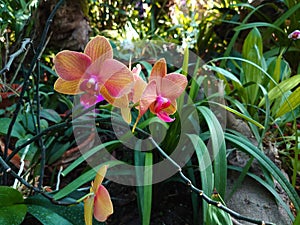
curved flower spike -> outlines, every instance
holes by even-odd
[[[113,212],[113,206],[111,201],[110,196],[106,188],[102,185],[101,184],[105,176],[108,166],[106,165],[101,167],[98,171],[96,176],[94,182],[92,182],[92,186],[90,189],[90,193],[94,195],[89,195],[84,201],[84,213],[85,221],[86,225],[92,225],[93,214],[97,221],[104,222]]]
[[[74,95],[83,93],[80,99],[82,104],[86,106],[90,106],[104,99],[102,91],[103,92],[112,98],[118,98],[126,94],[131,90],[133,83],[133,77],[132,73],[125,65],[118,61],[113,59],[113,53],[112,48],[108,40],[102,36],[95,36],[87,45],[83,53],[73,51],[65,50],[58,53],[55,58],[54,61],[55,70],[59,76],[54,85],[55,90],[61,93]]]
[[[300,30],[296,30],[294,31],[288,35],[288,38],[291,39],[295,40],[300,39]]]
[[[149,78],[149,82],[144,91],[140,100],[139,109],[139,115],[133,128],[133,132],[138,122],[148,109],[154,114],[158,116],[162,120],[166,122],[171,122],[175,120],[169,116],[176,112],[177,108],[176,99],[182,94],[185,89],[187,85],[187,80],[186,76],[177,73],[173,73],[167,74],[167,68],[165,59],[162,58],[155,63],[153,67]]]

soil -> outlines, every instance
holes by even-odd
[[[153,185],[153,197],[151,219],[151,225],[192,225],[193,223],[192,207],[191,202],[191,195],[186,185],[178,182],[170,182],[168,183],[164,183]],[[107,224],[110,225],[138,225],[142,224],[139,217],[136,194],[136,188],[134,187],[125,186],[113,183],[108,187],[111,194],[115,213],[108,219]]]

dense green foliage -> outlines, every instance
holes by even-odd
[[[75,7],[74,12],[79,14],[89,26],[88,36],[104,35],[114,48],[114,57],[131,67],[141,64],[143,69],[140,75],[146,82],[149,78],[154,62],[159,57],[164,57],[168,63],[168,73],[179,72],[187,76],[189,82],[185,92],[177,101],[178,110],[174,116],[176,120],[171,123],[165,123],[150,113],[144,114],[133,135],[115,107],[108,104],[97,104],[95,109],[83,109],[76,105],[76,97],[55,92],[53,86],[57,76],[53,66],[53,57],[65,47],[58,48],[50,42],[52,38],[73,36],[78,20],[67,25],[59,34],[53,25],[61,24],[54,21],[39,21],[49,27],[50,35],[43,36],[35,22],[44,9],[41,1],[27,0],[0,0],[0,76],[1,92],[12,91],[12,99],[17,100],[21,94],[22,99],[4,107],[4,100],[0,98],[1,147],[1,176],[0,197],[5,200],[1,201],[0,220],[12,224],[19,224],[24,220],[34,217],[43,224],[52,224],[55,220],[64,224],[84,224],[83,204],[76,201],[89,192],[85,187],[94,179],[97,170],[103,163],[92,161],[107,151],[112,157],[106,159],[105,164],[109,165],[108,176],[134,177],[135,189],[141,224],[149,225],[151,220],[153,192],[154,166],[166,158],[174,168],[181,167],[164,182],[184,182],[190,188],[194,224],[232,224],[229,214],[199,195],[197,187],[202,190],[204,195],[225,207],[227,170],[240,171],[240,176],[236,183],[237,188],[246,176],[252,177],[264,186],[284,208],[292,221],[297,224],[300,219],[299,179],[300,165],[299,161],[300,81],[300,38],[293,40],[287,36],[295,30],[300,29],[300,4],[297,0],[255,1],[206,1],[202,4],[193,0],[181,1],[121,1],[117,0],[105,1],[85,0]],[[228,157],[234,151],[244,152],[249,156],[247,165],[243,167],[228,165]],[[280,169],[264,150],[269,147],[267,143],[272,143],[278,150],[275,156],[283,163]],[[263,178],[249,172],[254,159],[259,163]],[[286,204],[276,190],[279,183],[294,207]],[[33,40],[16,57],[10,58],[22,45],[25,37]],[[247,129],[248,134],[227,123],[232,123],[242,120]],[[138,140],[132,149],[126,143],[133,136]],[[148,151],[142,150],[141,143],[144,139],[152,149]],[[118,169],[126,165],[135,165],[135,170]],[[13,90],[12,82],[23,86],[22,90]],[[138,115],[138,111],[133,107],[132,114],[134,120]],[[52,10],[58,1],[49,1]],[[65,43],[71,40],[61,38],[58,43]],[[66,179],[72,173],[76,174],[76,178]],[[66,1],[67,7],[72,7],[72,1]],[[287,173],[290,179],[286,178],[281,169]],[[227,119],[229,113],[235,120]],[[12,184],[16,177],[20,182]],[[173,156],[181,159],[172,161]],[[101,138],[95,140],[95,134]],[[91,133],[91,123],[94,127]]]

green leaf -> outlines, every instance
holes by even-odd
[[[57,200],[62,198],[66,196],[71,193],[84,184],[94,179],[99,168],[104,165],[108,165],[110,167],[117,166],[115,165],[120,165],[124,164],[124,162],[116,160],[112,160],[110,161],[106,161],[106,162],[101,164],[86,172],[74,180],[58,192],[52,197],[56,200]]]
[[[150,223],[151,212],[152,202],[152,182],[153,170],[152,166],[153,162],[153,156],[152,152],[148,152],[146,153],[145,154],[145,173],[143,191],[144,192],[143,195],[144,195],[143,200],[144,200],[143,205],[143,225],[149,225]]]
[[[266,27],[273,28],[280,31],[280,32],[284,33],[284,32],[280,27],[270,23],[262,22],[252,22],[254,23],[249,23],[240,25],[234,28],[235,31],[239,31],[247,29],[250,29],[254,27]]]
[[[240,86],[242,86],[241,82],[240,81],[237,77],[227,70],[224,69],[216,66],[214,66],[206,65],[204,66],[210,70],[214,71],[220,74],[221,74],[227,78],[235,82]]]
[[[34,195],[36,196],[31,196],[25,200],[25,201],[28,206],[28,212],[40,221],[43,225],[65,225],[84,224],[84,212],[82,203],[77,204],[68,206],[63,206],[54,204],[50,202],[50,200],[40,195]],[[76,200],[72,198],[67,198],[63,200],[65,201],[75,202]],[[104,224],[102,223],[93,221],[95,222],[92,224]]]
[[[300,211],[297,211],[297,215],[294,221],[293,225],[297,225],[300,224]]]
[[[48,206],[32,205],[28,205],[28,212],[36,218],[44,225],[73,225],[73,224],[62,216],[50,210],[49,210]]]
[[[26,133],[23,127],[20,123],[16,121],[14,124],[12,131],[11,136],[21,139],[25,137]],[[9,126],[11,121],[11,118],[0,118],[0,120],[1,128],[0,133],[6,135],[8,131]]]
[[[292,90],[295,87],[300,83],[300,74],[296,75],[295,75],[288,79],[283,81],[277,85],[272,89],[268,92],[268,97],[270,102],[271,102],[275,99],[279,98],[280,97],[288,91]],[[260,102],[258,106],[259,107],[260,107],[265,104],[265,98],[263,98]]]
[[[141,145],[141,141],[138,141],[135,146],[135,150],[136,150],[134,154],[135,166],[136,177],[137,187],[136,186],[137,192],[138,206],[142,223],[144,225],[149,225],[150,223],[151,212],[152,204],[152,182],[153,170],[152,166],[153,160],[153,156],[151,152],[142,152]]]
[[[42,109],[40,113],[41,118],[42,118],[46,119],[55,123],[58,123],[62,121],[61,117],[60,116],[55,110],[51,109]]]
[[[236,110],[229,107],[225,105],[220,104],[215,102],[209,102],[212,104],[216,104],[230,112],[249,122],[261,129],[262,129],[266,128],[261,124],[255,120],[248,116],[244,114],[239,112]]]
[[[233,224],[231,218],[229,214],[223,210],[213,205],[209,204],[208,207],[206,214],[206,219],[205,224],[210,225],[231,225]],[[225,205],[225,204],[221,197],[218,193],[213,193],[212,196],[212,200],[217,201]]]
[[[257,28],[253,28],[249,34],[247,36],[243,45],[242,54],[243,58],[250,61],[260,67],[263,67],[264,63],[263,52],[263,46],[261,34]],[[259,69],[251,64],[243,62],[242,65],[243,70],[242,83],[245,84],[253,82],[254,84],[246,88],[248,100],[247,98],[247,103],[254,104],[258,98],[258,85],[256,85],[262,83],[263,74],[260,69]]]
[[[299,106],[300,104],[300,87],[298,87],[286,100],[283,104],[279,109],[276,115],[278,117],[279,117],[293,110]]]
[[[268,89],[269,90],[270,90],[275,87],[275,84],[280,82],[280,80],[284,80],[288,78],[290,76],[291,72],[290,66],[289,66],[288,62],[283,59],[282,60],[282,55],[278,55],[280,56],[270,58],[267,63],[268,63],[268,66],[267,71],[272,77],[276,83],[274,83],[275,82],[270,82]],[[265,88],[269,82],[269,81],[265,83],[264,84]]]
[[[69,142],[63,143],[59,142],[55,142],[52,149],[51,150],[50,152],[49,150],[49,156],[46,158],[48,158],[47,163],[50,164],[54,163],[57,160],[70,148],[70,144]]]
[[[88,158],[95,154],[101,150],[111,145],[117,144],[121,142],[118,140],[112,140],[114,141],[110,141],[103,144],[101,144],[91,149],[78,158],[62,172],[62,175],[65,176],[78,166]]]
[[[207,148],[206,145],[200,137],[194,134],[187,134],[192,143],[196,153],[199,165],[200,176],[201,178],[202,189],[205,194],[209,196],[213,192],[214,182],[214,177],[212,167],[212,162]],[[203,199],[203,208],[204,222],[206,219],[206,213],[208,205],[206,201]]]
[[[218,120],[212,111],[208,108],[203,106],[196,107],[204,117],[209,128],[210,134],[211,143],[213,155],[212,155],[214,163],[213,165],[214,169],[214,185],[218,192],[223,196],[225,195],[227,175],[227,166],[226,151],[224,137],[223,129],[220,124]]]
[[[24,203],[24,200],[22,194],[18,191],[10,187],[4,186],[0,186],[0,224],[19,225],[24,219],[27,211],[27,207]]]
[[[182,73],[183,75],[187,75],[188,74],[188,70],[189,54],[189,49],[187,45],[186,48],[184,50],[184,56],[182,68]]]

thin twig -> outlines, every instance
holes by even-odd
[[[38,144],[41,150],[41,154],[40,169],[40,175],[39,179],[38,188],[41,189],[43,185],[44,174],[46,159],[46,149],[44,144],[43,137],[39,138]],[[40,108],[41,110],[40,103],[39,85],[40,79],[40,67],[39,65],[38,67],[38,73],[36,77],[36,94],[35,92],[37,103],[36,115],[37,125],[37,134],[41,132],[41,128],[40,119],[41,121],[40,114]],[[38,60],[38,66],[39,64],[39,62]]]
[[[47,20],[47,22],[43,31],[40,43],[31,63],[30,67],[24,78],[24,85],[21,91],[18,103],[17,104],[10,123],[8,129],[6,137],[5,147],[4,151],[3,156],[4,159],[7,157],[8,147],[10,143],[11,136],[13,128],[20,110],[24,95],[28,85],[29,76],[31,75],[35,67],[36,63],[39,59],[43,49],[44,49],[44,45],[46,41],[49,28],[57,11],[64,1],[65,0],[60,0],[55,6],[53,10]],[[3,176],[4,178],[3,183],[5,184],[6,182],[5,177],[7,176]],[[2,164],[1,162],[5,160],[1,160],[0,159],[0,164]],[[4,165],[2,165],[4,168],[5,169]]]
[[[29,38],[25,38],[22,43],[21,48],[14,53],[10,55],[9,60],[0,72],[0,76],[1,75],[4,73],[9,71],[12,63],[15,59],[17,57],[25,51],[26,51],[26,46],[31,43],[31,39]]]

